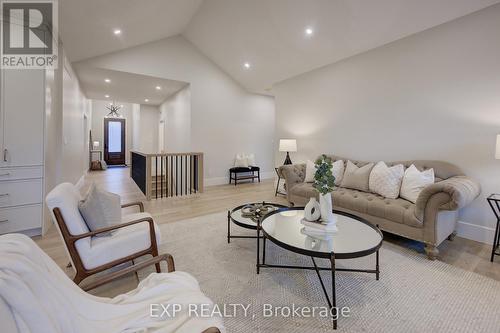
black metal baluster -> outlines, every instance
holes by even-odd
[[[196,194],[198,191],[198,159],[198,155],[195,155],[194,158],[194,188]]]
[[[187,189],[188,183],[188,156],[186,155],[184,156],[185,162],[185,184],[184,189],[186,196],[188,193]]]
[[[161,198],[163,198],[163,178],[162,180],[163,174],[163,158],[160,158],[161,164],[161,173],[160,177],[161,185],[160,183],[161,193]]]
[[[168,157],[169,156],[165,155],[165,197],[169,198],[168,197],[168,186],[169,182],[168,175]]]
[[[173,176],[174,172],[173,163],[173,156],[170,156],[171,173],[170,176],[171,181],[170,184],[170,193],[172,197],[173,195]]]
[[[156,188],[156,193],[155,197],[157,200],[158,196],[158,158],[159,157],[155,156],[155,172]]]
[[[193,158],[193,157],[191,154],[189,157],[190,164],[189,169],[190,173],[189,180],[190,180],[189,187],[189,193],[192,194],[192,189],[193,171],[193,167],[192,169],[193,163],[192,164]]]
[[[179,186],[178,181],[179,180],[178,173],[178,155],[176,155],[175,158],[175,166],[176,170],[175,179],[176,182],[175,187],[175,191],[177,197],[178,195],[178,184]]]

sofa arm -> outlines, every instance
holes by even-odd
[[[435,207],[442,210],[455,210],[460,209],[466,206],[479,196],[481,189],[480,184],[474,180],[465,176],[454,176],[442,181],[435,183],[424,188],[417,199],[416,203],[415,214],[418,219],[424,221],[425,211],[428,206],[436,206],[434,205],[428,205],[435,195],[441,202]],[[443,195],[445,195],[445,199],[443,201]]]
[[[278,170],[281,176],[285,179],[285,183],[287,184],[287,190],[294,186],[294,185],[299,183],[303,183],[305,179],[305,172],[306,164],[292,164],[290,165],[285,165],[281,166]]]
[[[292,164],[290,165],[284,165],[279,167],[278,171],[281,176],[285,179],[286,190],[287,196],[287,200],[291,203],[291,190],[295,184],[304,183],[305,178],[306,164]]]

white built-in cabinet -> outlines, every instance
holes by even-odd
[[[9,69],[0,71],[0,149],[0,234],[15,232],[24,232],[30,235],[40,234],[43,219],[44,159],[45,82],[45,72],[41,70],[24,69],[20,70]]]

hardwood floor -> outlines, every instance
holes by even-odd
[[[225,185],[206,187],[205,192],[188,197],[166,198],[146,202],[144,196],[129,176],[129,168],[111,168],[106,171],[98,171],[90,172],[86,177],[82,191],[85,191],[92,180],[107,190],[121,195],[123,203],[140,200],[145,202],[145,210],[151,213],[157,223],[163,224],[228,210],[236,206],[248,202],[269,201],[287,204],[282,196],[274,197],[274,182],[269,180],[259,183],[248,183],[235,185]],[[485,244],[457,237],[453,242],[447,241],[440,245],[440,260],[450,264],[500,281],[500,261],[497,257],[497,262],[491,263],[489,259],[491,247]],[[56,229],[52,227],[44,237],[36,237],[35,240],[41,248],[63,268],[69,276],[73,275],[72,269],[67,269],[66,265],[69,261],[65,249]],[[385,240],[404,246],[409,247],[423,254],[423,246],[419,243],[392,235],[385,235]],[[105,285],[95,293],[99,294],[107,294]],[[121,289],[130,290],[136,286],[129,285]],[[136,283],[134,279],[129,279],[128,284]]]

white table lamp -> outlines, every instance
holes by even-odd
[[[94,141],[93,144],[93,149],[96,150],[98,149],[100,145],[99,141]]]
[[[497,135],[496,146],[495,158],[498,159],[500,159],[500,135]]]
[[[292,162],[289,155],[289,152],[295,152],[297,151],[297,147],[296,140],[294,139],[280,139],[279,146],[279,151],[282,152],[286,152],[286,158],[284,162],[284,165],[292,164]]]

